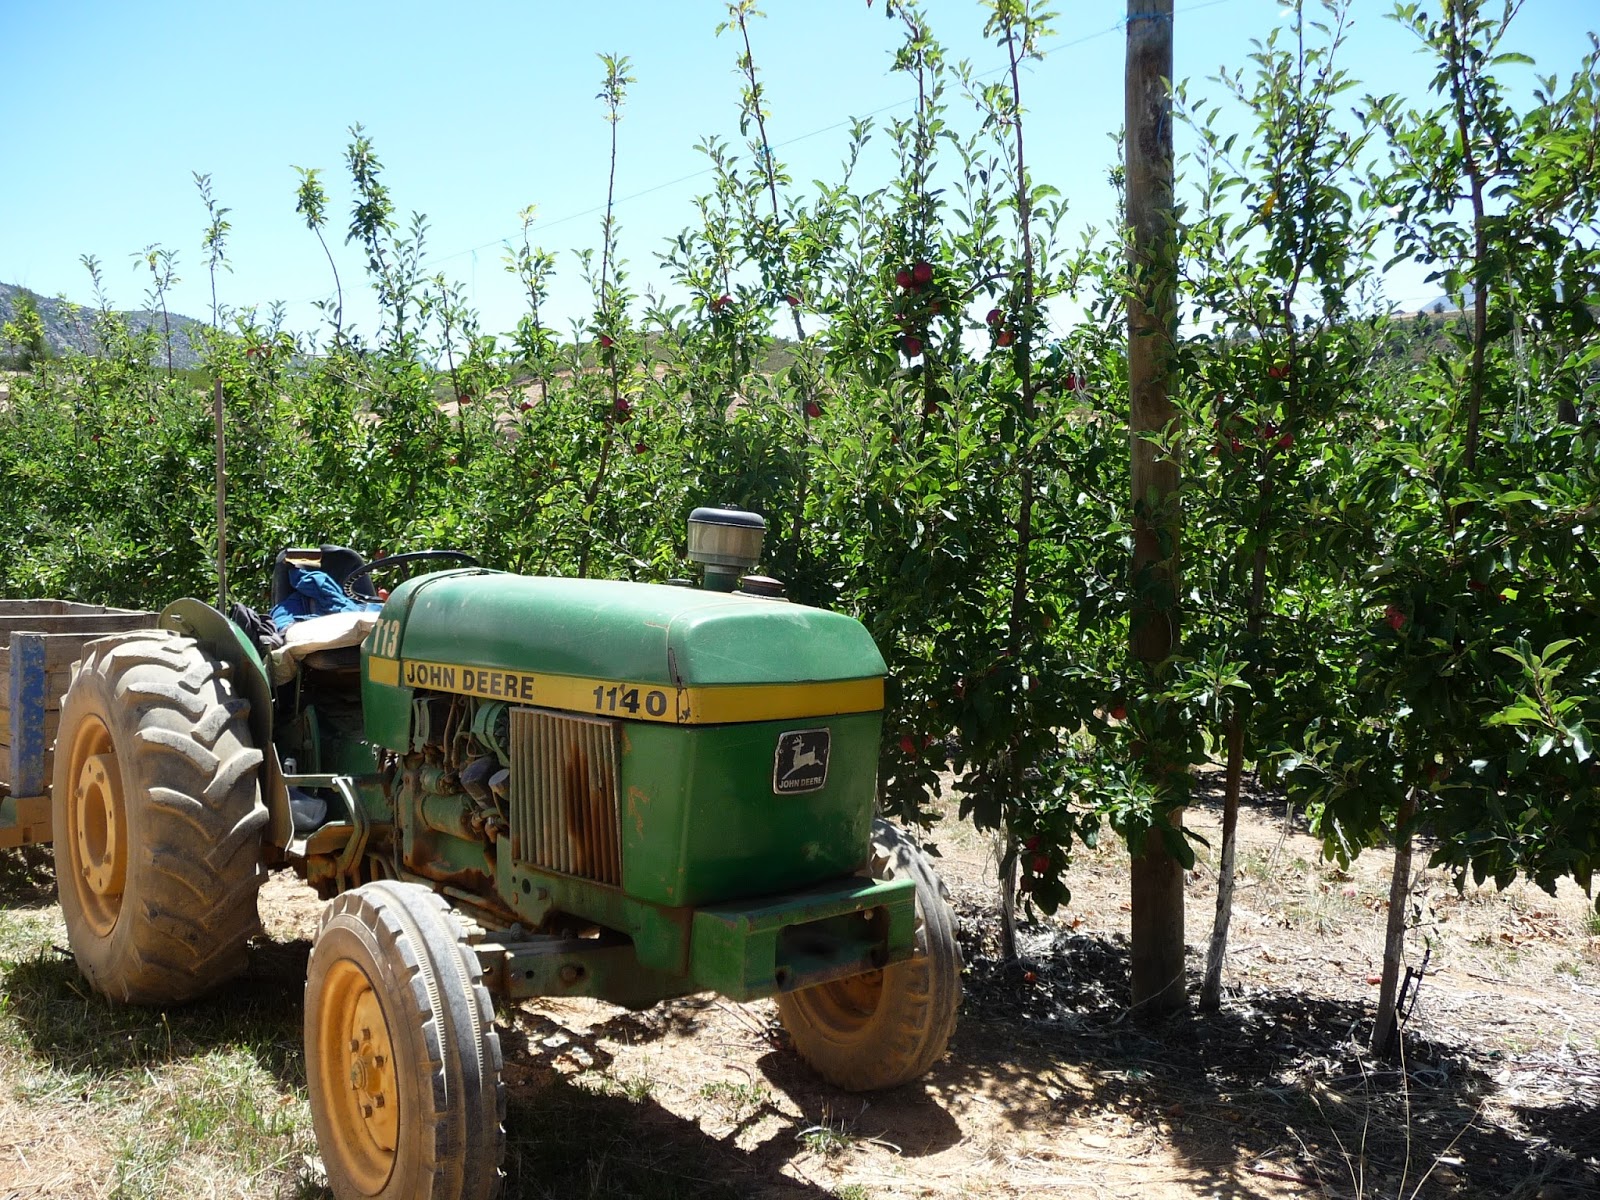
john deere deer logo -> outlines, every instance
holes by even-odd
[[[831,737],[827,728],[784,732],[779,737],[774,758],[773,792],[779,794],[803,793],[821,789],[826,783]]]

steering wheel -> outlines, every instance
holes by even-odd
[[[352,570],[339,584],[348,594],[354,581],[369,574],[375,569],[392,567],[420,561],[454,560],[468,567],[476,567],[480,565],[477,559],[469,554],[452,550],[423,550],[396,554],[376,559]]]

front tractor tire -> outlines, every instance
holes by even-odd
[[[501,1050],[479,962],[445,901],[421,885],[382,880],[339,895],[326,906],[307,972],[304,1026],[307,1074],[314,1128],[331,1189],[338,1200],[487,1200],[499,1190],[505,1113]]]
[[[154,1005],[187,1002],[243,972],[247,962],[246,942],[259,928],[256,901],[265,874],[261,844],[268,817],[257,776],[262,757],[248,731],[249,702],[234,695],[226,667],[189,639],[157,629],[90,642],[62,705],[52,781],[54,851],[60,904],[77,965],[94,988],[117,1001]]]
[[[914,956],[884,969],[779,995],[777,1002],[780,1017],[800,1057],[827,1082],[849,1091],[868,1091],[892,1087],[921,1077],[943,1056],[955,1025],[961,994],[961,958],[945,888],[920,849],[898,828],[879,818],[873,825],[871,875],[878,880],[911,878],[915,883],[916,939]]]

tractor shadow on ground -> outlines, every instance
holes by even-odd
[[[799,1200],[837,1200],[829,1189],[782,1173],[794,1136],[787,1127],[747,1150],[736,1143],[741,1127],[720,1138],[662,1106],[642,1087],[596,1075],[556,1075],[540,1083],[509,1086],[504,1200],[567,1200],[575,1196],[631,1197],[640,1200],[762,1200],[768,1196]]]
[[[816,1130],[822,1143],[847,1146],[858,1140],[869,1140],[893,1149],[899,1157],[910,1159],[934,1155],[958,1143],[963,1138],[962,1128],[930,1086],[933,1075],[897,1087],[870,1093],[853,1093],[831,1086],[814,1074],[793,1051],[785,1046],[761,1057],[756,1064],[768,1082],[787,1097],[804,1115],[806,1123],[801,1129]]]
[[[714,996],[698,995],[665,1002],[645,1011],[621,1012],[581,1033],[537,1010],[523,1008],[515,1042],[507,1049],[506,1060],[553,1072],[559,1062],[569,1069],[609,1070],[616,1057],[605,1048],[605,1041],[635,1046],[700,1032],[714,1012],[733,1019],[755,1038],[772,1048],[754,1064],[768,1085],[785,1095],[802,1115],[799,1121],[771,1105],[752,1104],[748,1117],[783,1116],[790,1129],[788,1149],[774,1137],[765,1158],[783,1161],[805,1150],[801,1134],[810,1129],[819,1133],[813,1142],[835,1151],[864,1139],[890,1145],[906,1159],[938,1153],[961,1140],[959,1124],[920,1081],[869,1095],[847,1093],[822,1081],[798,1058],[772,1008],[736,1004]]]
[[[1293,1181],[1333,1196],[1352,1192],[1352,1168],[1364,1172],[1363,1194],[1402,1195],[1415,1200],[1464,1195],[1600,1199],[1600,1135],[1594,1107],[1583,1104],[1520,1110],[1513,1121],[1491,1119],[1497,1065],[1474,1047],[1407,1034],[1403,1066],[1371,1060],[1363,1051],[1372,1016],[1370,1005],[1272,988],[1235,992],[1218,1012],[1144,1024],[1128,1011],[1129,966],[1126,940],[1057,931],[1032,941],[1017,962],[1004,963],[968,931],[964,1003],[951,1053],[927,1078],[941,1094],[994,1095],[1017,1130],[1077,1129],[1079,1137],[1146,1135],[1171,1146],[1198,1188],[1228,1195],[1253,1175]],[[984,915],[962,912],[962,931],[995,927]],[[1191,976],[1191,1000],[1198,994],[1199,975]]]
[[[56,896],[53,851],[49,845],[28,845],[10,850],[0,850],[0,909],[22,909],[42,907],[56,903]]]
[[[703,1023],[705,1011],[722,1003],[711,997],[690,997],[636,1012],[623,1011],[589,1026],[561,1011],[540,1011],[536,1002],[505,1008],[499,1022],[508,1098],[505,1200],[562,1200],[575,1195],[641,1197],[650,1200],[735,1200],[772,1195],[824,1198],[834,1193],[784,1174],[784,1167],[804,1149],[799,1136],[810,1119],[782,1112],[757,1088],[702,1089],[721,1100],[729,1129],[719,1135],[669,1110],[655,1099],[657,1080],[649,1074],[623,1074],[610,1047],[646,1045],[672,1035],[693,1033]],[[768,1136],[750,1146],[748,1135],[758,1128]]]

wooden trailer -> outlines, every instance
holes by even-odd
[[[105,635],[155,626],[158,614],[50,599],[0,600],[0,849],[52,841],[50,791],[60,706],[71,679],[71,670],[85,643]]]

